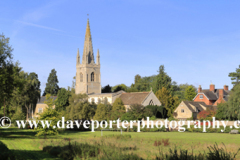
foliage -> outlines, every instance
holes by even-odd
[[[240,66],[239,64],[239,68],[236,68],[236,72],[232,72],[228,74],[230,75],[227,76],[231,77],[232,83],[234,85],[239,84],[240,80]]]
[[[94,118],[94,120],[102,121],[103,120],[107,120],[109,112],[109,110],[108,106],[105,105],[101,103],[99,104],[98,104],[96,112]]]
[[[57,73],[55,69],[52,69],[47,80],[46,86],[45,89],[43,96],[45,96],[45,94],[50,94],[54,96],[56,96],[58,92],[59,88],[58,83],[59,82],[57,77]]]
[[[14,124],[16,127],[17,123],[16,125],[16,120],[22,120],[27,119],[24,117],[26,117],[22,110],[22,108],[18,107],[17,106],[16,110],[11,118],[12,124]]]
[[[164,65],[161,65],[159,68],[159,74],[157,75],[156,86],[155,86],[153,91],[156,92],[164,87],[165,88],[171,93],[169,94],[173,94],[172,81],[171,77],[167,75],[166,71],[165,73]]]
[[[13,91],[16,84],[14,80],[14,69],[15,67],[12,61],[12,52],[13,50],[9,43],[9,38],[7,38],[2,34],[0,34],[0,89],[0,106],[5,106],[6,101],[10,101],[9,100],[12,96]]]
[[[152,116],[152,115],[159,118],[166,118],[167,110],[163,107],[165,106],[150,105],[149,105],[145,107],[145,113],[146,111],[146,110],[150,110],[151,112],[151,114],[145,116]]]
[[[69,107],[69,97],[71,96],[71,92],[70,91],[65,89],[66,88],[61,88],[58,92],[56,102],[55,101],[56,106],[56,110],[65,110],[68,105]]]
[[[130,112],[127,112],[123,114],[120,119],[122,120],[120,121],[124,121],[125,120],[129,122],[131,120],[136,120],[134,115]]]
[[[156,92],[156,96],[165,108],[166,109],[168,113],[167,114],[168,117],[172,116],[172,114],[178,105],[179,103],[178,97],[176,96],[172,96],[168,90],[164,87],[161,88],[163,89],[161,89]]]
[[[140,120],[144,118],[145,117],[144,106],[139,104],[133,104],[132,106],[131,104],[128,111],[130,115],[131,113],[134,118],[134,120]]]
[[[49,127],[45,126],[44,129],[41,123],[38,124],[38,128],[36,128],[37,132],[36,136],[54,135],[56,135],[58,134],[57,125],[59,113],[53,107],[55,103],[56,102],[52,99],[50,94],[47,94],[46,96],[46,100],[44,102],[48,107],[41,113],[39,119],[37,120],[42,121],[40,120],[46,121],[46,120],[50,122],[51,120],[51,123]],[[45,124],[46,126],[46,123]],[[56,127],[53,127],[54,126]]]
[[[198,113],[197,118],[202,121],[203,120],[212,120],[212,117],[215,117],[216,111],[208,109],[206,110],[204,110]]]
[[[110,113],[110,119],[115,120],[121,117],[126,111],[125,107],[121,99],[122,98],[116,98],[113,104],[112,109]]]
[[[128,90],[128,87],[124,84],[121,84],[117,85],[113,87],[112,86],[112,90],[113,92],[117,92],[121,90],[126,91]]]
[[[91,105],[88,101],[88,96],[85,94],[75,94],[73,91],[69,99],[69,104],[70,104],[66,109],[67,113],[69,113],[69,118],[73,120],[82,119],[84,119],[91,120],[95,113],[95,109],[94,106],[96,105]]]
[[[196,90],[194,87],[190,85],[190,86],[187,87],[185,91],[185,99],[189,101],[192,101],[195,96],[197,95]]]
[[[109,84],[105,86],[102,88],[102,93],[111,93],[112,92],[112,88]]]
[[[236,84],[234,88],[231,92],[229,98],[228,96],[228,101],[223,103],[218,104],[217,108],[218,108],[216,116],[219,119],[223,119],[236,120],[240,119],[240,83],[238,84]]]

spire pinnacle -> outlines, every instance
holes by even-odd
[[[100,57],[99,50],[98,48],[97,55],[97,63],[99,66],[100,62]]]
[[[79,49],[78,47],[77,56],[77,64],[80,64],[80,58]]]
[[[82,64],[87,64],[94,63],[93,49],[92,45],[92,41],[90,29],[89,19],[88,18],[87,23],[86,29],[85,40],[84,44],[83,57]]]

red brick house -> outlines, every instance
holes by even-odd
[[[210,89],[206,89],[202,90],[201,86],[199,86],[198,91],[198,93],[193,100],[195,102],[203,102],[207,105],[215,105],[215,106],[219,103],[224,102],[228,100],[228,98],[230,91],[228,90],[228,86],[226,85],[225,84],[223,89],[215,89],[215,85],[213,84],[211,84],[210,87]]]

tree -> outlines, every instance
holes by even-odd
[[[73,91],[69,99],[69,104],[70,104],[66,109],[67,113],[69,113],[68,118],[73,119],[71,120],[84,119],[88,120],[92,119],[93,116],[95,112],[94,106],[89,104],[88,100],[88,96],[85,94],[75,94]]]
[[[46,97],[46,99],[44,103],[47,104],[48,107],[40,114],[40,116],[39,120],[44,120],[44,121],[48,120],[49,122],[51,121],[50,127],[43,127],[40,122],[38,125],[37,132],[36,136],[51,135],[57,135],[58,133],[57,127],[56,126],[59,119],[58,118],[59,114],[58,113],[53,107],[55,103],[56,102],[52,99],[50,94],[47,94]],[[53,127],[54,126],[56,127]]]
[[[4,105],[4,117],[5,115],[5,105],[6,101],[10,101],[8,100],[10,99],[15,86],[14,79],[14,65],[12,62],[12,52],[13,50],[9,43],[9,38],[7,38],[2,34],[0,34],[0,89],[0,106],[3,105]]]
[[[167,110],[163,107],[165,106],[150,105],[149,105],[145,107],[145,110],[150,110],[151,112],[152,113],[146,116],[150,117],[151,115],[155,115],[153,116],[158,117],[158,115],[161,117],[158,118],[165,118],[167,113]],[[160,115],[159,114],[160,113]]]
[[[226,114],[229,120],[230,119],[235,120],[240,119],[240,83],[236,84],[235,85],[235,86],[231,93],[230,92],[230,96],[227,102],[227,112]]]
[[[122,98],[116,98],[116,99],[113,104],[111,114],[111,119],[115,120],[116,119],[120,118],[126,111],[125,107],[121,99]]]
[[[109,84],[105,86],[102,88],[102,93],[111,93],[112,92],[112,88]]]
[[[232,83],[234,85],[239,84],[240,80],[240,66],[239,64],[239,68],[236,68],[236,72],[232,72],[228,74],[230,75],[227,76],[231,77]]]
[[[136,76],[135,74],[134,82],[135,84],[138,83],[141,78],[141,77],[138,73]]]
[[[121,85],[117,85],[113,87],[112,88],[113,92],[117,92],[121,90],[126,91],[127,91],[128,88],[127,87],[125,84],[119,84]]]
[[[185,91],[185,99],[189,101],[192,101],[195,96],[197,95],[196,91],[194,87],[190,85],[190,86],[187,87]]]
[[[108,118],[108,116],[109,110],[107,106],[101,103],[99,104],[98,104],[96,112],[94,118],[94,120],[102,121],[103,120],[107,120]]]
[[[46,85],[44,93],[47,94],[51,94],[52,96],[56,96],[58,92],[59,88],[58,83],[57,73],[55,69],[52,69],[50,74],[49,75]]]
[[[179,100],[177,96],[172,96],[168,90],[164,87],[161,88],[163,89],[158,90],[156,93],[156,97],[159,99],[162,104],[166,109],[168,111],[167,116],[170,117],[171,117],[173,112],[179,103]]]
[[[58,92],[56,102],[56,110],[65,110],[68,105],[69,107],[69,97],[71,96],[71,92],[70,91],[65,89],[66,88],[61,88]]]
[[[163,88],[164,86],[170,93],[171,95],[173,91],[171,83],[172,83],[172,81],[171,77],[169,77],[165,71],[164,66],[165,65],[161,65],[159,68],[159,72],[158,70],[159,74],[157,76],[156,85],[154,89],[154,93],[155,92]]]
[[[139,104],[132,104],[134,105],[130,105],[128,112],[134,117],[134,120],[140,120],[145,117],[144,108],[144,106]]]

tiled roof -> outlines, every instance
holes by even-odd
[[[120,97],[123,102],[124,105],[141,104],[144,101],[149,94],[151,92],[132,92],[130,93],[122,93]]]
[[[200,112],[204,110],[203,106],[204,107],[207,109],[214,110],[218,109],[215,107],[217,106],[207,105],[203,102],[199,102],[189,101],[183,101],[188,108],[193,112],[198,112],[199,111]],[[193,106],[197,108],[197,111],[192,107]]]
[[[193,106],[197,108],[197,110],[201,111],[205,109],[201,106],[207,107],[207,106],[204,102],[200,102],[188,101],[183,101],[188,108],[193,112],[199,112],[197,111],[193,108],[191,107]]]
[[[44,101],[47,99],[45,98],[47,97],[44,96],[40,97],[40,98],[37,103],[37,104],[44,103]],[[52,96],[50,97],[54,99],[52,100],[56,100],[57,98],[57,96]]]
[[[215,89],[214,91],[210,91],[209,89],[205,90],[201,90],[203,91],[199,93],[204,93],[207,97],[209,100],[217,100],[219,96],[219,89]],[[223,96],[225,97],[223,97],[226,102],[228,100],[227,96],[229,95],[230,91],[223,90]]]
[[[88,94],[89,96],[102,95],[110,95],[115,96],[123,93],[127,93],[125,91],[121,90],[117,92],[107,93],[94,93]]]

